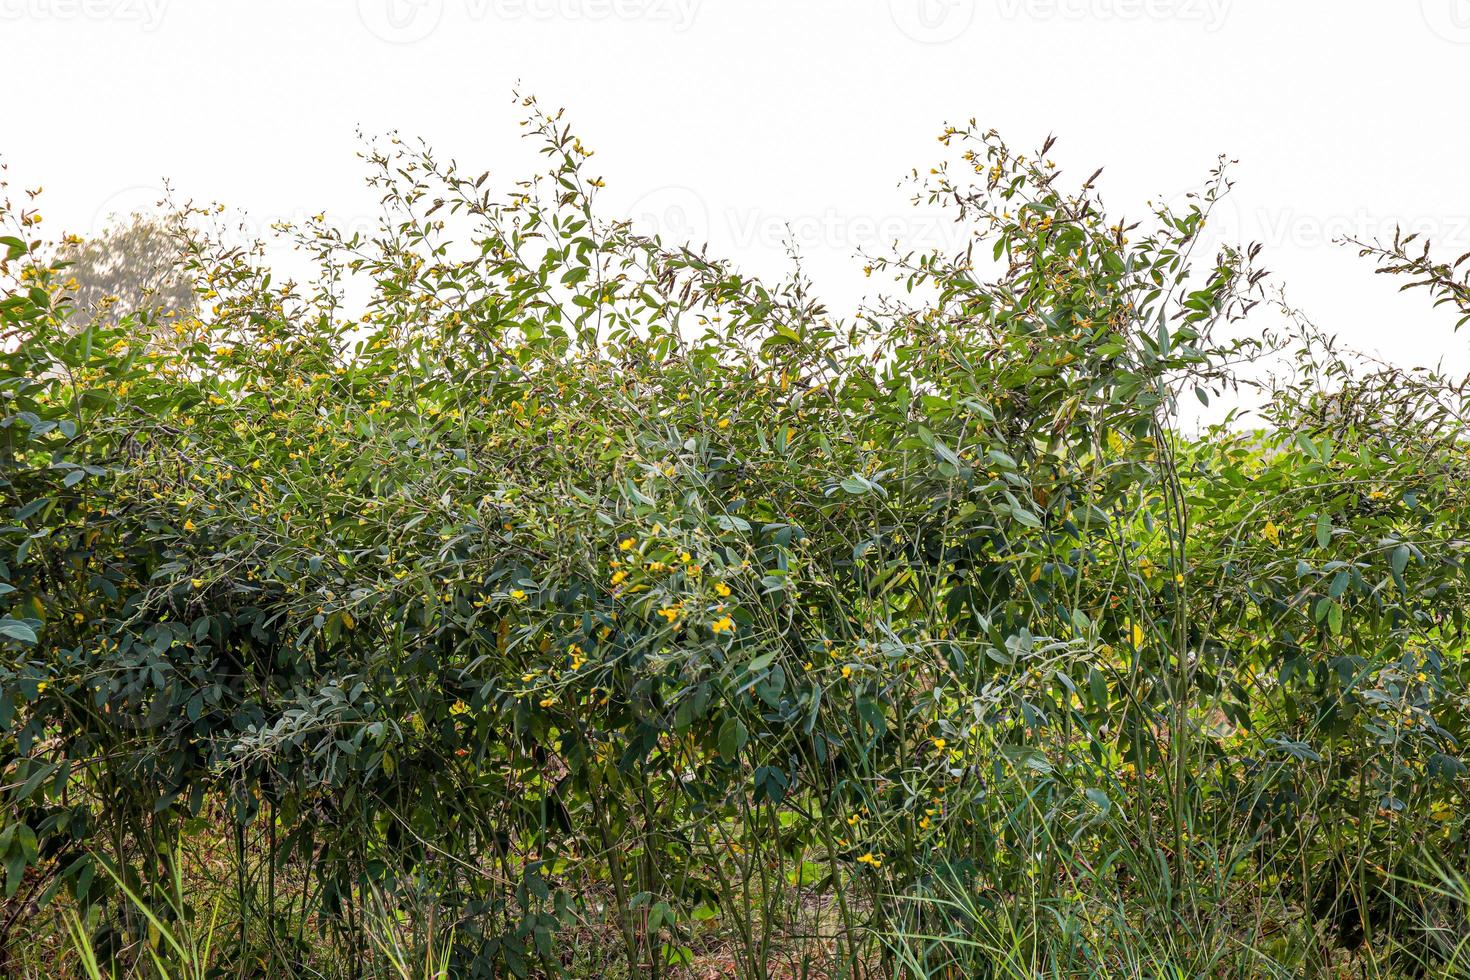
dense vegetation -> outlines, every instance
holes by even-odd
[[[845,320],[829,315],[800,276],[763,284],[698,251],[601,218],[583,144],[527,99],[545,170],[509,187],[394,139],[367,157],[387,215],[379,236],[345,238],[324,219],[290,231],[320,273],[307,284],[277,280],[254,251],[221,246],[190,213],[169,224],[192,296],[79,318],[67,254],[42,242],[33,203],[6,203],[3,275],[0,743],[7,969],[161,975],[683,976],[730,966],[746,977],[1137,977],[1440,976],[1470,970],[1466,624],[1470,401],[1460,382],[1344,356],[1269,293],[1256,248],[1195,254],[1224,171],[1182,208],[1114,224],[1094,188],[972,126],[944,131],[945,161],[916,186],[973,232],[964,253],[875,256],[869,272],[897,294]],[[1468,280],[1410,240],[1361,248],[1462,319],[1470,316]],[[1206,429],[1180,421],[1220,398],[1243,409]]]

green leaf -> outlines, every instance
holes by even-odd
[[[43,781],[59,768],[54,764],[36,764],[16,795],[17,800],[25,800],[29,798]]]
[[[1410,556],[1410,551],[1407,545],[1399,544],[1393,551],[1391,555],[1391,566],[1395,575],[1401,576],[1407,567]]]
[[[774,661],[776,657],[776,653],[772,652],[758,656],[751,661],[747,666],[747,672],[752,673],[758,673],[767,669]]]
[[[743,722],[737,717],[730,717],[722,724],[717,737],[719,752],[726,760],[734,761],[748,741],[748,732]]]
[[[8,617],[0,620],[0,637],[33,645],[38,642],[38,636],[34,629],[25,622]]]

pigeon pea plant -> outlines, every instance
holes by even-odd
[[[1464,815],[1466,458],[1464,389],[1443,376],[1361,366],[1303,330],[1291,368],[1267,388],[1244,388],[1244,367],[1278,347],[1239,328],[1266,296],[1256,248],[1199,253],[1210,210],[1229,187],[1224,165],[1188,204],[1133,225],[1109,218],[1094,182],[1068,183],[1049,154],[1022,155],[974,125],[944,130],[945,159],[916,188],[970,230],[965,250],[873,258],[900,294],[842,321],[825,311],[800,273],[767,285],[700,251],[601,217],[587,149],[559,117],[523,100],[543,170],[506,187],[394,137],[365,157],[386,217],[377,236],[344,235],[323,218],[287,230],[318,272],[309,283],[278,280],[255,250],[220,245],[197,210],[170,226],[198,302],[78,326],[70,318],[66,267],[38,241],[33,207],[7,205],[3,352],[3,645],[0,692],[7,939],[59,897],[83,913],[96,957],[142,962],[150,926],[132,897],[164,894],[178,837],[224,841],[233,924],[216,929],[215,955],[291,967],[321,941],[367,963],[387,904],[419,944],[453,977],[566,974],[568,935],[604,925],[630,976],[672,976],[718,945],[747,977],[770,977],[782,959],[842,976],[1145,975],[1139,948],[1197,975],[1281,975],[1356,955],[1387,970],[1465,963],[1466,904],[1432,872],[1470,864]],[[1187,433],[1184,404],[1265,392],[1259,416]],[[1393,245],[1378,256],[1466,308],[1454,270]]]

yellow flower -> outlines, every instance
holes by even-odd
[[[943,738],[933,738],[932,742],[936,750],[941,752],[947,747],[947,741]]]
[[[851,678],[853,671],[851,667],[852,666],[844,665],[841,670],[842,675],[844,679]]]
[[[556,704],[557,700],[555,697],[547,697],[538,702],[541,708],[548,708]]]
[[[611,575],[611,584],[615,586],[623,582],[627,577],[627,571],[620,570]]]
[[[636,543],[634,538],[629,537],[623,540],[619,543],[619,548],[624,551],[630,551],[635,547]]]
[[[711,631],[717,634],[735,631],[735,625],[731,617],[727,615],[709,624]]]
[[[195,530],[195,526],[191,520],[187,520],[184,522],[183,529],[187,532],[191,532]]]
[[[515,589],[510,592],[511,598],[517,601],[525,600],[526,594],[522,589]]]
[[[869,852],[857,858],[857,863],[866,864],[876,869],[882,866],[882,859]]]
[[[681,611],[675,607],[666,607],[658,610],[658,615],[665,617],[670,624],[676,621]]]
[[[722,418],[717,424],[718,429],[724,429],[728,427],[731,423],[730,418]]]
[[[724,582],[720,582],[715,585],[715,590],[718,595],[723,598],[731,596],[731,589]]]
[[[453,715],[462,715],[468,713],[470,709],[468,705],[461,700],[457,700],[450,706],[450,713]]]

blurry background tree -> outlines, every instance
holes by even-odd
[[[187,279],[180,274],[177,220],[168,216],[133,213],[124,217],[113,216],[105,231],[93,239],[68,238],[58,258],[68,264],[70,290],[76,301],[69,320],[78,326],[98,321],[111,326],[132,312],[167,310],[177,314],[193,312],[197,303]]]

